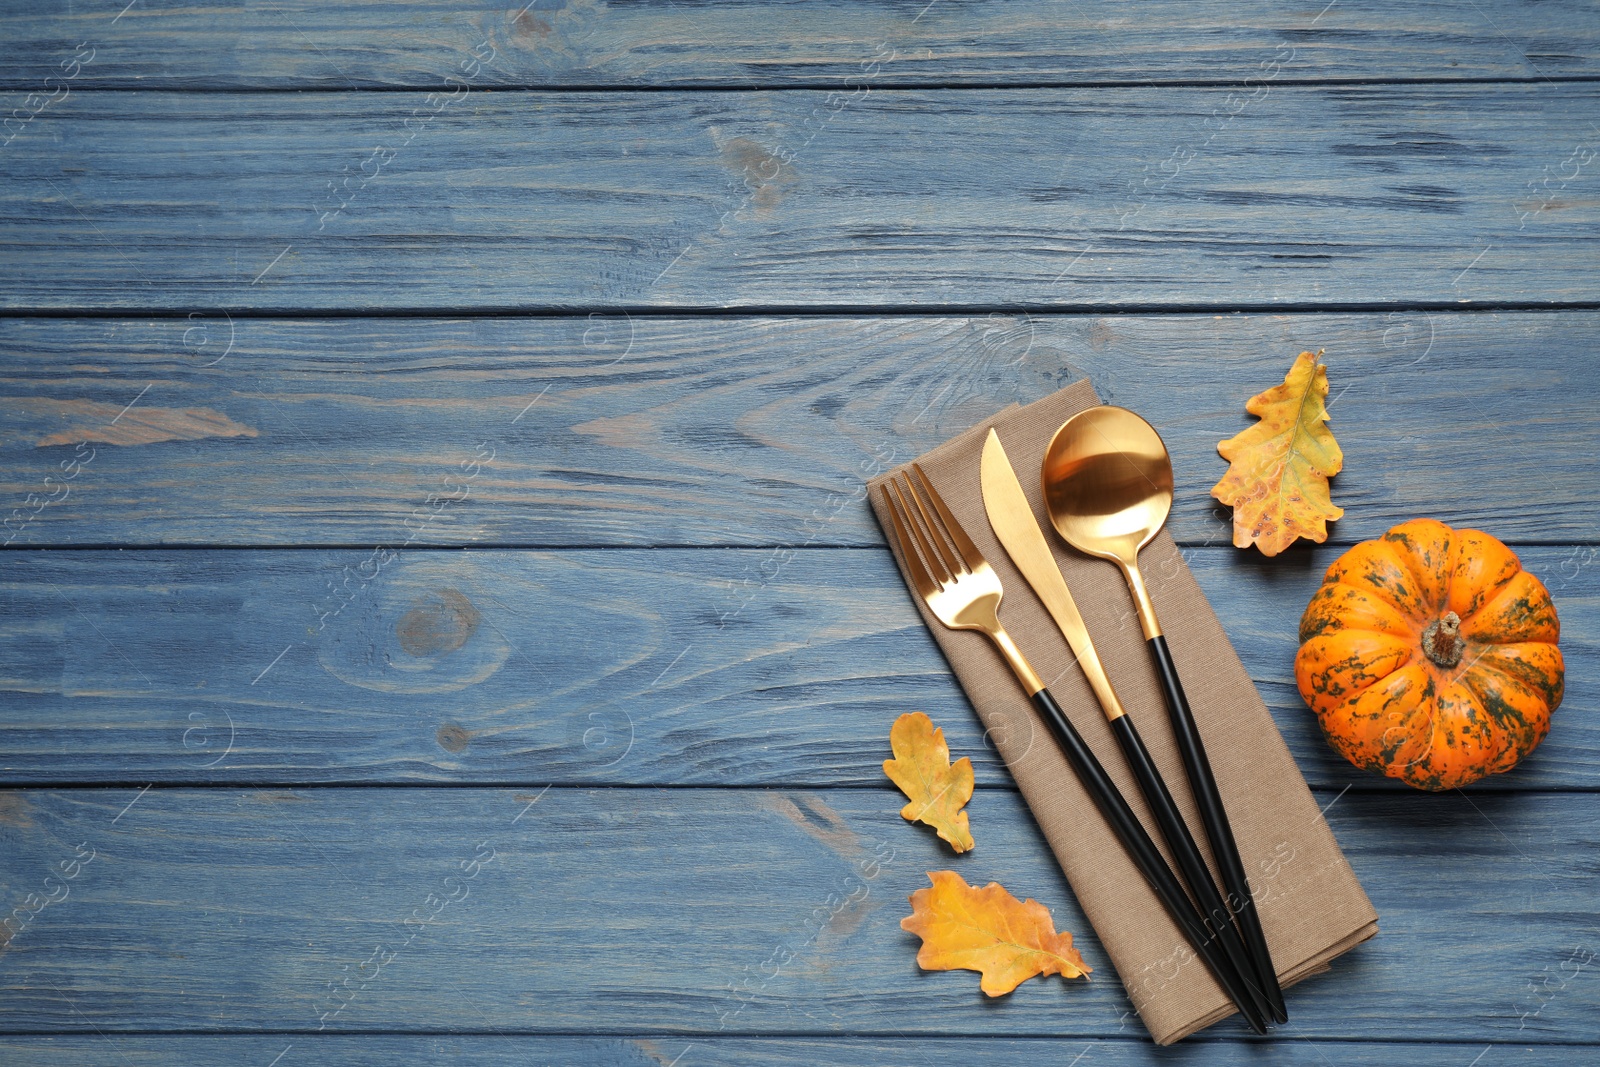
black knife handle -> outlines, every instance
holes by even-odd
[[[1208,929],[1216,934],[1223,951],[1244,982],[1259,1012],[1265,1017],[1272,1015],[1270,1004],[1254,973],[1254,967],[1194,838],[1130,717],[1126,714],[1108,720],[1155,820],[1184,878],[1199,905]]]
[[[1144,828],[1102,766],[1050,694],[1044,689],[1032,694],[1032,700],[1052,730],[1084,786],[1163,905],[1255,1032],[1265,1034],[1264,1018],[1247,989],[1244,978],[1219,947],[1219,940],[1206,926]]]
[[[1230,905],[1249,948],[1258,986],[1265,991],[1274,1018],[1279,1022],[1287,1021],[1286,1007],[1254,899],[1221,796],[1201,738],[1164,636],[1158,635],[1146,641],[1156,665],[1171,722],[1203,824],[1221,872]]]

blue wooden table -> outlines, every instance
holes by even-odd
[[[1583,1],[1064,3],[1029,0],[417,3],[36,3],[0,2],[0,490],[0,899],[0,1064],[58,1067],[614,1064],[1567,1064],[1600,1058],[1599,496],[1600,325],[1600,9]],[[1170,1050],[1152,1047],[1007,776],[912,608],[863,501],[862,481],[987,417],[1084,377],[1164,431],[1180,488],[1172,526],[1381,915],[1382,934],[1290,994],[1291,1023],[1264,1041],[1229,1020]],[[1562,619],[1568,691],[1546,744],[1512,775],[1437,797],[1357,773],[1326,749],[1292,682],[1295,623],[1325,567],[1344,547],[1423,514],[1497,534],[1551,587]],[[880,767],[894,717],[925,709],[976,766],[981,876],[1046,903],[1098,971],[1090,985],[1035,980],[992,1002],[969,973],[922,974],[899,921],[944,847],[904,821]],[[1302,349],[1325,349],[1345,466],[1331,541],[1269,560],[1236,551],[1207,491],[1224,467],[1214,449]]]

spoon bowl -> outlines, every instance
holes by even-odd
[[[1045,454],[1042,475],[1045,505],[1057,533],[1078,550],[1137,570],[1137,553],[1156,535],[1167,519],[1173,500],[1173,474],[1169,455],[1158,433],[1136,413],[1120,407],[1098,406],[1074,415],[1056,432]]]

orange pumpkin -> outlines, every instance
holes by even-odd
[[[1332,565],[1301,619],[1295,669],[1299,692],[1316,715],[1331,746],[1357,766],[1395,777],[1419,789],[1443,791],[1509,770],[1541,742],[1564,692],[1564,662],[1558,647],[1559,623],[1547,589],[1500,540],[1475,530],[1456,530],[1428,518],[1397,525],[1380,539],[1355,545]]]

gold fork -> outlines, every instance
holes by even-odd
[[[948,628],[980,631],[991,639],[1050,727],[1087,790],[1148,883],[1256,1033],[1266,1033],[1264,1021],[1237,968],[1223,952],[1219,937],[1206,925],[1131,808],[998,619],[998,611],[1003,595],[1003,584],[935,490],[919,464],[912,463],[909,474],[894,473],[880,490],[902,551],[902,561],[916,591],[939,621]]]
[[[903,473],[890,478],[886,491],[892,522],[916,590],[937,618],[948,628],[977,630],[989,636],[1031,697],[1046,687],[998,619],[998,609],[1004,592],[999,578],[947,508],[918,464],[912,463],[911,470],[938,516],[938,523],[923,505],[923,497]]]

